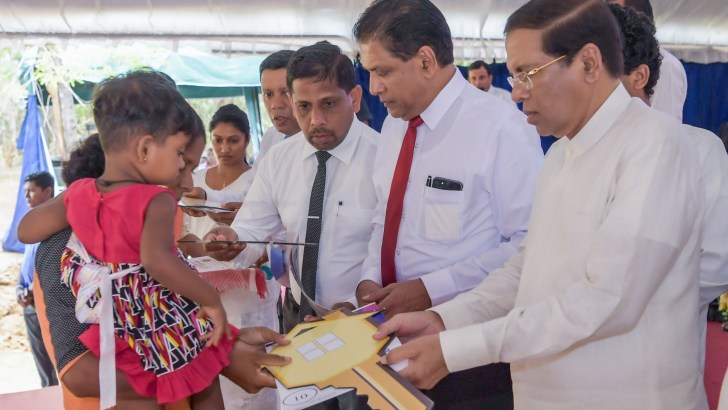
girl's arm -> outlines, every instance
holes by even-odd
[[[66,218],[66,210],[63,199],[65,192],[30,210],[23,218],[18,225],[17,234],[19,241],[28,244],[40,242],[47,239],[54,234],[70,226]]]
[[[177,255],[174,251],[176,245],[173,231],[176,206],[176,202],[170,195],[162,194],[153,198],[147,207],[141,240],[141,263],[149,274],[167,288],[188,298],[200,305],[199,317],[209,317],[214,324],[212,332],[201,336],[206,339],[208,345],[217,345],[224,335],[230,339],[231,333],[227,320],[226,314],[217,291],[205,281]]]
[[[173,230],[176,205],[175,201],[170,195],[162,194],[152,199],[147,208],[141,239],[141,263],[149,274],[167,288],[188,298],[203,306],[212,306],[220,303],[219,295],[213,287],[206,282],[172,251],[176,248]]]

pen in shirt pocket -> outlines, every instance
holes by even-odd
[[[432,176],[428,176],[426,182],[426,187],[432,187]]]
[[[341,208],[343,205],[343,201],[338,201],[337,213],[337,217],[339,216],[339,212]]]

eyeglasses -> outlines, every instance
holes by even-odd
[[[521,72],[507,78],[507,81],[513,89],[518,85],[524,87],[526,91],[530,90],[534,87],[532,81],[530,77],[536,74],[541,70],[562,59],[566,57],[566,54],[559,57],[537,68],[531,70],[527,72]]]

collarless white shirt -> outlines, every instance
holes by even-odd
[[[704,196],[698,161],[683,127],[671,118],[647,107],[640,99],[631,99],[621,83],[573,140],[563,138],[552,146],[539,179],[528,236],[518,255],[483,281],[476,289],[433,309],[441,316],[448,330],[439,335],[445,359],[450,372],[496,362],[510,362],[516,409],[702,409],[703,382],[698,376],[698,337],[697,332],[699,241]]]
[[[456,71],[449,82],[421,115],[424,122],[418,129],[410,175],[403,203],[403,212],[395,254],[398,281],[421,278],[434,305],[450,299],[459,293],[474,287],[492,270],[500,266],[515,253],[527,230],[536,177],[544,159],[538,134],[516,107],[472,86]],[[362,280],[371,280],[381,284],[381,248],[385,215],[393,175],[408,122],[388,116],[383,125],[373,176],[378,202],[374,219],[374,231],[362,274]],[[447,191],[426,186],[427,181],[438,177],[462,182],[462,191]]]
[[[349,301],[356,303],[354,295],[372,231],[371,221],[376,203],[376,197],[371,179],[379,134],[353,117],[352,124],[347,135],[340,145],[328,152],[333,156],[326,162],[326,179],[321,237],[320,241],[316,290],[316,302],[328,307],[338,302]],[[315,154],[317,150],[299,133],[274,146],[260,163],[259,169],[246,199],[231,226],[241,240],[265,240],[281,229],[285,230],[286,242],[305,242],[308,210],[311,191],[318,165]],[[261,247],[250,246],[235,260],[249,261],[262,253]],[[296,300],[300,303],[300,290],[293,279],[290,286]],[[303,247],[298,250],[299,267],[303,257]]]
[[[660,76],[655,86],[654,93],[650,100],[651,107],[672,116],[682,123],[683,116],[683,108],[686,98],[688,85],[686,73],[684,67],[678,58],[673,55],[663,48],[661,46],[659,50],[663,58],[660,68]]]

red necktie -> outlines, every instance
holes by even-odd
[[[395,251],[397,245],[398,233],[403,211],[403,201],[408,182],[413,157],[413,153],[416,139],[417,129],[423,122],[419,115],[409,121],[408,127],[402,144],[392,180],[385,216],[381,256],[382,285],[386,286],[396,282]]]

